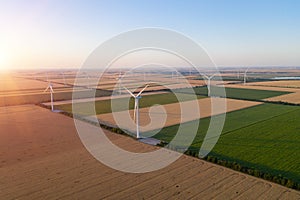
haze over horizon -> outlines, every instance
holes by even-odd
[[[32,1],[0,1],[0,70],[19,69],[79,68],[91,52],[104,41],[120,33],[143,27],[155,27],[175,30],[188,36],[204,47],[215,63],[220,66],[300,66],[299,54],[300,50],[299,34],[300,30],[300,2],[291,0],[285,1],[236,1],[232,0],[226,1],[157,1],[139,1],[135,0],[129,1]]]

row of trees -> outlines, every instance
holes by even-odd
[[[290,188],[300,190],[300,182],[296,182],[295,180],[292,180],[281,175],[277,175],[273,174],[249,167],[241,165],[241,164],[236,162],[218,158],[213,156],[207,156],[203,159],[205,160],[222,166],[233,169],[233,170],[248,174],[253,176],[267,180],[284,186]],[[187,150],[185,153],[188,155],[195,157],[198,157],[198,152],[191,150]]]

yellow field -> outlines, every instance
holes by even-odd
[[[272,81],[260,82],[250,83],[250,85],[269,86],[278,87],[298,88],[300,88],[300,80],[291,80],[285,81],[281,80],[279,81]]]
[[[243,85],[234,84],[232,85],[225,85],[225,87],[232,88],[241,88],[252,89],[263,90],[282,91],[292,92],[291,94],[287,94],[275,97],[265,99],[265,100],[274,101],[279,101],[291,103],[296,103],[296,104],[300,103],[300,89],[296,88],[281,87],[267,86],[253,85],[253,83],[249,84]]]
[[[37,80],[33,80],[22,78],[12,76],[14,75],[8,74],[0,74],[0,92],[4,92],[18,90],[35,90],[37,89],[42,90],[46,88],[48,84],[47,82]],[[65,87],[65,86],[61,84],[57,84],[53,83],[53,87],[56,88],[61,88]]]

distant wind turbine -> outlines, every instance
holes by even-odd
[[[216,76],[216,74],[210,75],[212,76],[208,76],[204,74],[202,75],[207,79],[207,83],[208,95],[210,98],[211,94],[211,79]]]
[[[248,67],[244,73],[244,86],[246,84],[247,78],[247,73],[249,69]]]
[[[44,90],[44,94],[47,90],[49,90],[51,98],[51,111],[53,112],[54,111],[53,98],[53,94],[54,92],[53,87],[51,83],[52,82],[49,82],[47,88]]]
[[[88,87],[87,85],[88,89],[91,89],[90,78],[89,74],[85,72],[83,73],[85,74],[88,81]]]
[[[129,90],[125,87],[123,88],[126,89],[129,94],[135,99],[134,112],[134,120],[136,123],[136,136],[138,140],[140,138],[139,125],[139,101],[142,97],[141,96],[142,92],[149,86],[147,85],[136,95],[135,95]]]
[[[122,76],[120,71],[118,77],[118,78],[115,79],[118,80],[119,95],[123,94],[122,93],[121,89],[122,91],[121,87],[122,83]]]

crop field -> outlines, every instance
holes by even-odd
[[[271,81],[261,82],[251,83],[251,85],[270,86],[273,87],[279,87],[296,88],[300,88],[300,81],[298,80],[281,80],[279,81]]]
[[[263,180],[254,178],[204,161],[187,156],[183,156],[175,162],[163,169],[150,173],[137,174],[120,172],[100,163],[89,154],[80,141],[72,119],[33,105],[23,105],[4,108],[0,109],[0,133],[1,137],[0,144],[0,174],[1,178],[0,185],[0,199],[83,199],[87,196],[91,199],[124,199],[157,198],[170,199],[174,198],[181,199],[208,199],[237,198],[270,199],[299,199],[300,193]],[[104,130],[107,137],[115,144],[127,151],[140,153],[153,151],[159,149],[157,147],[146,145],[131,138]],[[90,133],[98,133],[98,127],[84,123],[85,128]],[[121,160],[124,156],[118,153],[113,159]],[[55,126],[49,126],[49,122],[55,124]],[[103,153],[109,153],[109,149]]]
[[[36,104],[44,102],[49,102],[50,100],[50,96],[49,92],[44,92],[40,90],[38,91],[33,91],[29,92],[27,91],[24,95],[20,92],[11,92],[8,94],[0,95],[0,106],[20,105],[23,104]],[[101,90],[97,90],[95,93],[95,90],[79,89],[74,90],[74,92],[71,88],[61,89],[56,89],[54,88],[55,91],[53,95],[54,101],[70,100],[72,99],[74,94],[76,94],[76,98],[90,98],[95,96],[98,97],[107,96],[111,95],[111,91]]]
[[[187,101],[178,103],[174,103],[163,105],[164,110],[160,110],[158,106],[142,108],[139,111],[140,115],[139,116],[140,132],[147,132],[153,130],[160,129],[164,127],[170,126],[203,118],[208,117],[212,115],[216,115],[231,111],[238,110],[257,105],[261,104],[261,102],[247,101],[243,100],[229,99],[226,100],[226,109],[215,109],[213,114],[212,111],[212,103],[210,98],[197,99],[199,100]],[[134,109],[129,111],[125,110],[127,111],[123,111],[98,115],[97,118],[101,120],[101,122],[107,123],[113,125],[118,125],[118,127],[126,130],[130,132],[130,135],[134,135],[137,126],[133,122]],[[224,99],[220,98],[215,98],[214,101],[215,104],[220,104],[224,103]],[[196,105],[200,106],[199,107],[199,113],[197,110]],[[189,114],[182,116],[183,112]],[[115,117],[119,118],[116,121]]]
[[[298,119],[300,115],[300,107],[274,104],[262,104],[260,105],[227,113],[225,124],[220,138],[213,150],[209,155],[234,162],[238,162],[244,166],[250,167],[270,173],[274,175],[281,175],[300,183],[300,167],[298,162],[300,153],[300,133],[299,135],[300,125]],[[211,118],[203,118],[200,122],[198,133],[190,149],[199,150],[209,125]],[[171,140],[178,129],[178,125],[163,128],[158,134],[153,137],[167,142]],[[193,121],[182,124],[187,131],[196,121]],[[147,134],[152,135],[149,131]]]
[[[131,97],[129,101],[128,98],[117,98],[117,99],[97,101],[95,102],[90,102],[78,103],[77,105],[78,109],[76,113],[74,114],[85,115],[83,116],[93,115],[94,113],[94,109],[91,110],[92,106],[91,105],[95,104],[95,108],[96,112],[97,115],[101,114],[110,113],[112,112],[111,106],[112,102],[114,106],[114,111],[123,111],[134,108],[134,99],[132,98]],[[140,108],[149,107],[150,107],[156,104],[164,105],[165,104],[176,103],[179,101],[174,93],[164,93],[162,94],[157,94],[146,96],[143,97],[139,104]],[[58,109],[66,111],[72,113],[72,104],[66,104],[64,105],[58,105],[57,107]],[[182,101],[187,101],[196,99],[194,95],[186,94],[182,95],[181,93]],[[197,95],[196,98],[201,99],[201,98],[205,98],[207,97]],[[128,104],[129,102],[129,106],[128,108]]]
[[[0,92],[3,93],[14,91],[18,91],[25,90],[25,91],[30,90],[38,90],[38,89],[42,91],[46,88],[48,83],[44,81],[35,80],[31,79],[22,78],[18,77],[15,77],[10,74],[0,74]],[[53,84],[53,87],[56,88],[65,88],[65,86],[61,84]]]
[[[280,96],[274,97],[267,99],[265,100],[274,101],[278,101],[292,103],[296,104],[300,104],[300,91],[293,93]]]
[[[228,98],[239,99],[256,100],[260,100],[268,98],[282,95],[291,93],[289,92],[281,91],[261,90],[252,89],[234,88],[225,88],[226,92],[226,97]],[[207,95],[207,87],[199,87],[194,89],[196,94],[199,95]],[[213,96],[219,96],[221,93],[219,88],[215,86],[211,86],[212,97]],[[177,90],[180,92],[186,92],[185,89],[180,89],[182,90]]]

